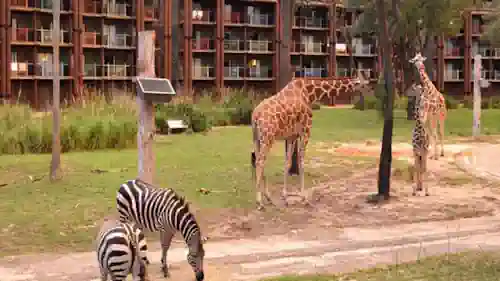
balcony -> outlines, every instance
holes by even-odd
[[[100,33],[94,32],[85,31],[84,33],[83,31],[83,46],[92,48],[101,47],[102,43],[102,38]]]
[[[224,51],[227,52],[241,52],[245,51],[245,42],[242,40],[224,40]]]
[[[248,74],[247,79],[252,80],[267,80],[272,79],[272,74],[271,67],[265,66],[261,66],[259,67],[252,67],[248,69]]]
[[[148,20],[155,20],[159,18],[158,12],[160,11],[157,8],[153,7],[151,7],[145,6],[145,12],[144,10],[145,15],[145,19]]]
[[[128,64],[105,64],[102,66],[103,70],[102,72],[104,77],[115,79],[116,78],[120,79],[121,78],[125,78],[127,79],[131,77],[135,76],[135,74],[133,66]]]
[[[377,78],[376,75],[375,71],[373,69],[367,68],[360,68],[359,70],[364,74],[366,79],[372,80]]]
[[[48,10],[52,10],[53,6],[53,2],[50,0],[40,1],[18,0],[10,0],[11,5],[10,3],[12,9],[17,10],[28,10],[35,9]],[[66,3],[63,1],[61,1],[60,6],[62,12],[70,10],[70,7],[65,5]]]
[[[492,80],[500,81],[500,70],[495,70],[494,69],[493,74]]]
[[[84,66],[84,71],[83,69],[84,77],[92,77],[90,78],[102,77],[103,75],[103,71],[102,67],[99,66],[101,65],[94,63],[86,63]]]
[[[298,28],[309,29],[327,29],[328,27],[328,23],[326,19],[320,17],[316,18],[312,17],[304,17],[296,16],[295,18],[294,27]]]
[[[84,9],[83,13],[86,14],[94,15],[98,15],[103,13],[101,1],[86,0],[84,3]]]
[[[305,43],[301,43],[300,45],[301,51],[302,53],[311,54],[323,54],[327,53],[326,46],[323,42],[309,42]]]
[[[272,52],[272,45],[271,41],[265,40],[248,40],[248,50],[249,52],[260,53],[267,53]]]
[[[225,20],[225,24],[228,25],[239,25],[243,24],[243,20],[242,13],[238,12],[231,12],[230,14],[226,15]]]
[[[374,45],[372,44],[358,44],[353,46],[354,51],[353,55],[356,56],[375,56],[376,54],[376,49]]]
[[[216,21],[215,12],[214,12],[210,10],[193,10],[192,13],[192,20],[193,24],[215,24]]]
[[[444,73],[444,77],[445,81],[460,81],[464,79],[463,70],[455,69],[451,69],[453,70],[446,70]]]
[[[328,76],[327,69],[322,67],[318,68],[302,67],[304,68],[299,67],[296,67],[295,70],[295,76],[298,77],[326,77]]]
[[[463,55],[460,48],[458,47],[447,47],[446,49],[445,47],[444,53],[445,57],[462,57]]]
[[[40,62],[35,65],[35,76],[39,77],[52,79],[54,77],[55,71],[53,64],[51,61],[43,61],[45,62]],[[69,76],[69,65],[65,63],[61,62],[59,67],[59,75],[65,77]]]
[[[103,10],[104,10],[106,15],[112,17],[132,17],[133,15],[133,9],[132,5],[127,4],[123,3],[116,3],[112,4],[104,4]]]
[[[350,72],[348,68],[338,68],[337,71],[337,75],[335,76],[342,77],[351,77]]]
[[[214,52],[215,50],[215,41],[209,38],[197,38],[192,41],[192,45],[193,51],[198,52]]]
[[[12,37],[11,39],[13,44],[31,44],[35,42],[35,30],[31,28],[13,28],[12,31]]]
[[[35,66],[33,63],[23,62],[12,62],[11,65],[11,74],[13,79],[17,79],[30,78],[35,75]]]
[[[195,66],[193,64],[192,69],[192,73],[193,79],[204,80],[210,80],[215,78],[215,68],[212,66],[206,66],[201,65]]]
[[[116,34],[113,36],[109,35],[105,35],[103,38],[104,40],[103,45],[108,48],[134,48],[135,46],[135,36],[133,35],[123,33],[121,34]]]
[[[229,67],[224,67],[224,78],[229,80],[234,79],[243,79],[244,77],[245,67],[243,66],[227,66]]]
[[[255,15],[250,15],[248,18],[248,23],[249,25],[258,26],[273,26],[274,24],[272,15],[268,14],[253,14]]]
[[[53,30],[49,29],[37,29],[36,32],[36,41],[43,45],[51,45],[53,41]],[[60,33],[59,37],[61,45],[62,44],[70,44],[71,42],[70,35],[71,35],[69,31],[65,30],[61,30]]]

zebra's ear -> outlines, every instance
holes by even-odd
[[[201,240],[202,244],[206,243],[210,238],[205,236],[202,236]]]

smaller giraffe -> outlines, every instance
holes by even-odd
[[[422,94],[419,103],[420,111],[419,109],[420,119],[423,123],[423,125],[428,127],[430,135],[434,148],[434,155],[431,157],[438,160],[439,156],[444,156],[444,146],[443,142],[444,134],[444,125],[447,115],[446,103],[444,97],[437,89],[428,76],[425,70],[424,62],[427,58],[422,56],[419,51],[415,56],[415,57],[409,60],[410,63],[414,64],[418,71],[421,79],[422,89]],[[437,126],[437,122],[439,122],[440,129],[439,130],[439,136],[441,151],[438,155],[437,133],[438,135]]]
[[[422,191],[423,179],[427,169],[427,157],[429,149],[429,135],[421,119],[419,103],[423,93],[421,85],[412,85],[413,89],[417,94],[417,100],[415,104],[414,115],[415,122],[416,122],[412,132],[412,142],[414,161],[414,169],[416,181],[416,185],[413,185],[413,190],[412,195],[415,196],[417,191]],[[425,195],[428,196],[429,194],[428,190],[428,186],[426,184],[425,191]]]
[[[289,140],[286,148],[284,184],[281,195],[286,206],[287,188],[287,175],[291,163],[292,149],[297,141],[299,142],[298,158],[301,195],[304,190],[304,178],[303,163],[305,151],[310,136],[312,124],[312,104],[326,96],[338,95],[342,91],[357,91],[362,85],[366,85],[370,82],[364,79],[364,73],[358,70],[356,78],[296,78],[291,81],[277,94],[262,101],[254,110],[252,114],[252,124],[254,147],[251,158],[256,186],[258,210],[263,208],[262,195],[272,204],[267,186],[262,190],[262,181],[265,185],[264,172],[264,166],[267,155],[274,142],[278,140]]]

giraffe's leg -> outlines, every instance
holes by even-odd
[[[263,200],[263,190],[262,186],[263,180],[265,185],[264,168],[265,162],[270,145],[262,143],[260,148],[256,154],[256,193],[257,209],[261,211],[264,207]]]
[[[413,168],[414,177],[418,184],[419,170],[419,161],[420,157],[416,151],[414,149],[413,157],[414,155],[414,170]],[[415,196],[416,196],[416,183],[412,185],[412,195]]]
[[[306,126],[305,131],[303,135],[299,144],[299,162],[298,160],[299,165],[300,181],[300,193],[302,198],[306,203],[308,205],[313,205],[307,200],[307,196],[305,193],[305,186],[304,171],[304,167],[305,153],[306,149],[310,136],[311,129],[311,125],[309,122],[309,126]]]
[[[437,160],[439,158],[438,147],[437,125],[437,116],[433,116],[430,121],[431,125],[431,138],[433,139],[433,143],[434,153],[432,158]]]
[[[440,129],[439,132],[440,133],[439,135],[440,141],[441,151],[440,155],[443,156],[444,156],[444,131],[445,115],[443,114],[440,115],[439,124]]]
[[[286,146],[285,151],[285,155],[284,176],[284,185],[282,189],[281,196],[281,198],[285,205],[286,206],[288,205],[287,200],[286,201],[288,194],[288,189],[287,184],[288,172],[291,166],[293,150],[297,142],[296,138],[295,140],[291,140],[285,141],[285,146]]]
[[[423,166],[422,164],[424,160],[423,157],[427,156],[420,151],[418,156],[417,157],[418,161],[417,168],[417,178],[416,187],[416,191],[422,191],[422,182]]]
[[[422,154],[423,155],[422,160],[421,167],[422,165],[421,178],[421,185],[424,185],[423,184],[424,176],[426,175],[427,171],[427,157],[428,151],[427,149],[423,149]],[[428,185],[427,183],[425,186],[425,195],[428,196],[429,196]],[[420,190],[422,190],[422,186],[420,188]]]

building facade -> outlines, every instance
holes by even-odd
[[[359,12],[348,11],[341,6],[318,4],[296,9],[292,18],[285,16],[290,6],[279,0],[164,0],[61,0],[60,68],[61,82],[61,100],[69,102],[87,93],[108,94],[129,92],[134,90],[136,36],[137,30],[157,30],[158,55],[156,61],[159,75],[179,82],[177,90],[190,93],[226,87],[247,87],[276,92],[292,77],[350,76],[351,68],[361,68],[375,81],[381,64],[375,40],[353,38],[351,50],[347,50],[343,29],[355,22]],[[36,108],[43,108],[51,102],[53,68],[52,59],[52,0],[8,0],[0,2],[0,93],[3,98],[29,103]],[[435,69],[428,71],[438,87],[446,93],[460,95],[471,93],[473,56],[478,53],[483,56],[482,78],[492,81],[490,88],[483,93],[494,94],[500,83],[500,49],[492,48],[480,39],[485,11],[467,11],[464,15],[464,26],[456,37],[439,40]]]

